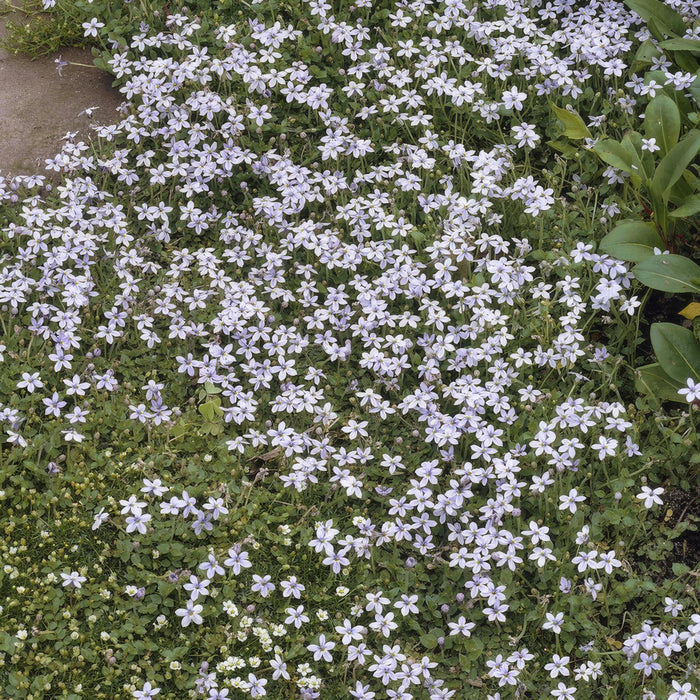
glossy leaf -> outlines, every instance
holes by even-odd
[[[648,138],[654,138],[661,151],[662,156],[668,153],[678,142],[681,121],[680,113],[676,104],[671,98],[664,94],[659,94],[651,100],[645,111],[644,127]]]
[[[678,381],[684,383],[690,377],[700,381],[700,345],[690,330],[678,325],[670,323],[656,323],[651,326],[650,336],[653,348],[660,365],[669,376]]]
[[[633,273],[638,280],[650,288],[674,293],[695,292],[700,292],[700,283],[695,280],[700,280],[700,266],[687,258],[677,255],[657,255],[644,259],[633,268]]]
[[[602,251],[616,258],[629,262],[639,262],[654,254],[654,247],[664,251],[665,246],[654,225],[650,223],[634,220],[629,220],[618,224],[613,231],[604,237],[600,245]]]

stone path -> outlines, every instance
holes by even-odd
[[[63,60],[75,63],[92,64],[91,52],[78,49],[64,49],[55,54],[33,60],[25,56],[15,56],[0,48],[0,170],[3,175],[30,174],[52,174],[44,169],[44,160],[55,155],[61,149],[61,139],[69,132],[79,132],[79,139],[86,140],[91,136],[90,122],[111,123],[117,120],[116,107],[123,102],[123,97],[111,85],[113,77],[95,68],[66,65],[59,76],[55,59],[60,55]],[[11,15],[0,16],[0,38],[5,36],[5,25]],[[84,110],[96,107],[90,118]]]

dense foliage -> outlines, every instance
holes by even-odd
[[[696,698],[700,636],[697,539],[697,412],[700,384],[689,374],[675,405],[636,393],[633,366],[652,357],[644,338],[646,291],[623,262],[596,248],[618,220],[639,218],[643,207],[622,169],[600,162],[593,145],[636,127],[654,94],[684,95],[695,76],[672,71],[661,48],[650,60],[666,82],[652,87],[634,73],[634,52],[651,37],[646,22],[620,2],[324,2],[158,6],[77,1],[52,8],[81,22],[126,98],[121,121],[96,126],[92,143],[70,139],[48,166],[57,176],[7,177],[2,182],[1,298],[2,548],[0,636],[0,681],[10,698],[404,698]],[[695,4],[673,2],[686,24],[685,39],[699,37]],[[586,137],[567,141],[569,105],[585,119]]]

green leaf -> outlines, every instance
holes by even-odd
[[[631,176],[632,184],[638,186],[642,179],[649,180],[654,173],[654,158],[651,153],[642,150],[642,135],[637,131],[629,131],[623,138],[621,144],[629,156],[629,160],[631,164]]]
[[[649,23],[651,21],[657,27],[668,35],[683,35],[687,29],[681,15],[659,0],[624,0],[625,4],[632,10]]]
[[[700,279],[700,267],[692,261],[682,256],[676,255],[657,255],[646,258],[635,266],[632,271],[638,280],[650,288],[674,293],[695,292],[700,292],[700,285],[693,280]]]
[[[115,43],[120,47],[127,47],[129,44],[123,36],[115,32],[110,32],[108,35],[108,39]]]
[[[672,378],[665,372],[659,363],[655,363],[637,368],[637,378],[635,382],[635,387],[640,393],[644,393],[655,399],[659,404],[663,401],[672,401],[684,403],[681,396],[677,392],[683,385]]]
[[[185,435],[188,429],[188,425],[184,422],[180,422],[175,425],[171,430],[171,435],[175,438],[179,438]]]
[[[680,178],[687,167],[694,159],[700,147],[700,130],[693,129],[667,153],[658,166],[654,175],[653,182],[665,196],[675,182]]]
[[[203,417],[209,422],[214,422],[216,415],[223,415],[223,411],[220,407],[221,402],[218,396],[215,396],[207,402],[200,405],[198,410]]]
[[[564,135],[569,138],[576,139],[590,138],[591,135],[584,121],[576,112],[572,112],[566,109],[558,107],[550,101],[549,105],[554,112],[558,120],[564,124],[565,128]]]
[[[700,103],[700,80],[697,78],[700,78],[700,70],[695,72],[696,78],[695,80],[688,90],[688,93],[690,93],[695,101],[696,104]]]
[[[632,162],[629,152],[618,142],[611,139],[606,139],[595,144],[592,150],[605,162],[612,166],[630,174],[634,172],[632,168]]]
[[[690,567],[685,564],[679,562],[675,562],[677,563],[672,564],[672,570],[675,576],[679,577],[684,575],[691,571]]]
[[[659,45],[663,50],[680,51],[685,51],[700,55],[700,40],[678,38],[662,41]]]
[[[434,649],[437,645],[437,637],[432,634],[425,634],[420,636],[420,642],[425,648],[430,650]]]
[[[678,325],[670,323],[656,323],[651,326],[650,336],[653,348],[660,365],[669,376],[678,381],[684,383],[689,377],[700,381],[700,346],[691,331]]]
[[[680,130],[680,113],[676,104],[671,98],[664,94],[660,94],[652,99],[645,111],[644,127],[648,138],[654,138],[661,151],[662,156],[666,155],[678,141]]]
[[[669,212],[669,215],[676,218],[681,218],[688,217],[700,212],[700,195],[693,195],[690,197],[686,198],[678,208],[671,212]]]
[[[646,39],[639,47],[635,55],[634,61],[630,67],[630,71],[633,73],[637,72],[639,69],[651,63],[652,59],[657,58],[660,54],[660,52],[651,39]]]
[[[111,73],[112,72],[112,68],[102,56],[97,56],[93,58],[93,64],[99,69],[103,71]]]
[[[612,232],[605,236],[600,244],[601,250],[614,257],[629,262],[639,262],[652,255],[655,247],[664,251],[665,246],[654,225],[650,223],[634,220],[622,221],[615,227]]]
[[[550,147],[562,153],[568,157],[573,157],[577,152],[577,148],[569,143],[565,141],[547,141],[546,144]]]
[[[654,172],[654,160],[651,154],[642,150],[642,137],[640,133],[636,131],[631,131],[625,135],[622,140],[621,145],[628,154],[631,166],[632,183],[638,182],[642,176],[646,179],[651,178]],[[641,159],[644,157],[646,162]]]
[[[410,234],[415,244],[418,246],[422,245],[425,242],[426,238],[425,234],[415,229],[410,230]]]

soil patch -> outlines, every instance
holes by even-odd
[[[69,132],[78,132],[77,138],[86,141],[91,137],[90,124],[96,122],[106,124],[118,121],[116,109],[125,99],[112,85],[112,76],[96,68],[71,65],[75,62],[92,66],[91,52],[75,48],[68,48],[50,56],[33,59],[22,55],[15,56],[0,48],[0,171],[5,175],[32,174],[50,174],[45,168],[45,159],[50,158],[60,151],[62,138]],[[7,19],[13,19],[10,15],[0,16],[0,37],[4,38]],[[58,75],[56,60],[59,56],[68,63]]]

